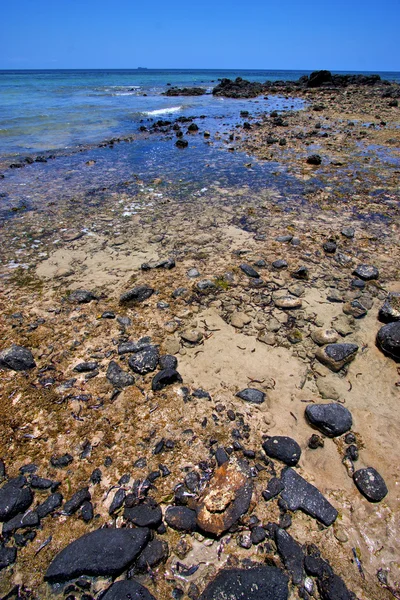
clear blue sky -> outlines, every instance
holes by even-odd
[[[400,70],[400,0],[261,0],[240,1],[230,0],[204,0],[197,3],[189,0],[14,0],[2,4],[0,28],[0,69],[35,68],[134,68],[141,66],[152,68],[224,68],[368,70]]]

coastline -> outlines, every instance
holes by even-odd
[[[1,319],[4,349],[14,343],[31,349],[38,367],[26,373],[3,370],[1,454],[10,477],[16,477],[21,466],[35,462],[41,476],[62,481],[59,490],[67,500],[82,487],[88,487],[98,519],[85,523],[79,515],[65,516],[59,511],[43,520],[35,539],[20,550],[15,564],[5,571],[0,593],[5,594],[16,584],[43,597],[52,593],[42,577],[54,556],[71,541],[100,526],[125,525],[123,513],[109,514],[113,486],[130,491],[135,481],[142,481],[165,463],[171,474],[156,477],[148,493],[165,510],[176,503],[174,489],[192,470],[202,478],[215,470],[215,448],[233,448],[230,460],[247,460],[253,470],[253,502],[236,530],[223,535],[226,545],[217,560],[220,543],[202,532],[179,533],[170,527],[155,537],[169,544],[169,558],[138,578],[158,599],[171,597],[172,589],[180,587],[187,594],[191,581],[201,594],[221,566],[235,567],[247,559],[284,566],[284,561],[269,533],[265,545],[241,543],[251,530],[251,514],[264,525],[291,520],[287,532],[300,544],[315,544],[350,590],[363,600],[394,597],[376,576],[380,568],[388,572],[388,587],[398,582],[399,537],[396,457],[400,449],[400,423],[393,409],[398,397],[398,365],[375,346],[379,310],[389,292],[400,292],[398,179],[399,109],[374,88],[350,86],[339,90],[317,88],[295,93],[307,101],[306,109],[247,119],[248,126],[212,134],[210,142],[220,147],[221,162],[233,152],[243,158],[243,169],[250,173],[259,162],[272,162],[272,173],[265,186],[212,184],[182,194],[178,182],[154,177],[152,183],[135,178],[84,203],[71,199],[56,204],[50,196],[40,212],[16,211],[3,230],[1,281],[3,292]],[[302,456],[297,471],[333,504],[341,517],[326,529],[300,511],[286,511],[275,498],[266,502],[262,496],[273,470],[280,476],[283,462],[264,460],[262,445],[268,435],[292,436],[301,446]],[[305,406],[334,401],[350,409],[359,458],[352,467],[374,467],[383,477],[390,492],[377,509],[360,494],[348,473],[343,437],[323,437],[324,446],[311,450],[307,443],[314,431],[305,418]],[[117,390],[105,376],[111,360],[129,372],[126,355],[118,354],[117,345],[148,335],[162,354],[175,355],[183,383],[152,391],[153,372],[136,376],[136,384]],[[315,332],[334,328],[340,342],[358,344],[356,360],[336,374],[316,359]],[[120,294],[140,284],[156,290],[151,297],[130,307],[120,303]],[[362,263],[377,266],[380,278],[353,286],[353,271]],[[243,402],[236,393],[253,386],[267,395],[261,405]],[[75,289],[89,289],[98,298],[87,304],[73,304],[68,299]],[[201,566],[192,576],[175,577],[178,560]],[[72,371],[82,361],[98,362],[94,378]],[[56,470],[48,461],[67,452],[74,458],[72,465]],[[302,190],[285,197],[285,184],[278,183],[289,174]],[[288,295],[299,308],[282,308],[278,298]],[[240,267],[244,262],[258,271],[260,277],[248,277]],[[92,581],[92,595],[108,586],[109,580]],[[101,468],[103,480],[97,485],[89,480],[94,469]],[[172,121],[161,134],[173,147]],[[361,576],[351,550],[357,547],[365,579]],[[357,300],[366,312],[362,317],[348,306]],[[159,440],[172,440],[172,445],[154,453]],[[321,164],[307,164],[307,156],[320,154]],[[172,269],[156,263],[170,258],[176,262]],[[200,126],[195,136],[205,136],[200,119],[193,120]],[[37,548],[51,536],[53,540],[36,555]],[[268,94],[290,92],[280,86]],[[21,259],[22,268],[6,268]],[[35,491],[35,503],[47,495]],[[108,312],[127,321],[103,317]],[[131,476],[124,484],[118,483],[125,473]],[[306,266],[307,276],[299,275],[299,268]],[[194,393],[201,387],[210,397]],[[341,232],[354,228],[354,237]]]

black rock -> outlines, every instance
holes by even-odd
[[[119,488],[116,492],[109,508],[109,514],[112,515],[121,508],[124,502],[126,496],[126,492],[123,488]]]
[[[260,276],[258,272],[252,267],[249,265],[244,263],[240,265],[240,268],[248,277],[253,278],[259,278]]]
[[[141,285],[143,286],[138,286],[126,292],[121,295],[119,300],[120,304],[127,305],[144,301],[151,297],[155,290],[152,288],[145,285]]]
[[[316,357],[319,361],[329,367],[332,371],[337,372],[346,364],[352,361],[355,357],[358,351],[358,345],[351,343],[337,343],[333,344],[329,344],[317,350]]]
[[[127,387],[134,384],[135,380],[133,375],[124,371],[115,361],[110,361],[106,374],[108,381],[115,387],[119,389],[125,387]]]
[[[377,346],[386,354],[390,356],[396,360],[400,360],[400,321],[396,321],[383,326],[378,332],[376,339]]]
[[[352,416],[349,410],[341,404],[333,403],[327,404],[309,404],[305,410],[305,414],[309,422],[324,434],[330,437],[336,437],[341,435],[351,429],[352,425]]]
[[[268,482],[266,490],[262,492],[263,498],[267,501],[268,501],[277,496],[281,493],[284,488],[284,486],[281,480],[275,477],[272,477]]]
[[[105,576],[117,576],[132,564],[137,555],[142,551],[149,539],[149,530],[140,528],[132,529],[99,529],[84,535],[67,546],[54,558],[45,575],[45,580],[52,583],[68,581],[82,575]]]
[[[252,544],[257,545],[265,540],[267,536],[267,534],[264,528],[260,526],[256,526],[251,529],[250,537],[251,537]]]
[[[24,347],[16,345],[12,345],[12,346],[0,352],[0,368],[4,368],[9,369],[16,371],[22,371],[30,369],[37,367],[33,357],[33,356],[30,350]]]
[[[308,164],[315,165],[317,166],[321,164],[322,160],[320,155],[316,154],[315,154],[308,156],[306,161]]]
[[[326,70],[318,70],[320,71],[315,71],[310,74],[306,83],[307,87],[319,87],[325,83],[332,83],[332,75],[330,71]]]
[[[296,279],[303,280],[308,280],[309,278],[309,272],[308,268],[304,266],[300,266],[297,270],[292,273],[292,277]]]
[[[151,346],[151,345],[138,352],[137,352],[130,357],[128,361],[129,367],[136,373],[143,375],[150,372],[154,371],[156,369],[159,359],[159,350],[157,346]]]
[[[223,447],[218,447],[215,452],[215,458],[217,462],[218,466],[219,466],[229,461],[229,456]]]
[[[54,493],[49,496],[43,503],[36,507],[36,511],[40,519],[42,519],[53,512],[62,505],[63,497],[61,493]]]
[[[0,570],[2,570],[15,562],[17,555],[17,549],[14,547],[7,547],[0,544]]]
[[[272,267],[278,270],[280,270],[287,267],[288,265],[287,261],[283,259],[279,259],[272,262]]]
[[[361,264],[354,270],[353,274],[360,278],[361,279],[367,281],[377,279],[379,278],[379,273],[378,269],[374,266],[373,265]]]
[[[142,585],[133,579],[114,582],[105,592],[101,597],[101,600],[156,600],[154,596]]]
[[[275,458],[290,466],[295,466],[299,461],[301,453],[301,449],[298,443],[292,438],[284,436],[273,436],[263,443],[263,448],[266,454],[271,458]]]
[[[275,239],[275,240],[282,243],[291,242],[293,238],[293,235],[289,234],[285,235],[277,236]]]
[[[182,378],[180,374],[174,369],[164,369],[155,375],[152,381],[152,391],[159,391],[163,389],[163,388],[167,386],[175,383],[182,382]]]
[[[324,441],[322,437],[316,434],[312,434],[308,442],[308,446],[309,448],[314,450],[320,447],[324,447]]]
[[[25,487],[26,479],[23,477],[19,477],[9,480],[0,490],[0,522],[5,521],[10,519],[19,513],[22,513],[28,509],[33,500],[33,494],[29,488]]]
[[[320,593],[321,600],[356,600],[356,596],[351,592],[347,588],[342,579],[337,575],[332,573],[331,575],[322,578],[318,580],[318,589]]]
[[[36,511],[31,511],[27,513],[21,513],[17,515],[3,524],[2,533],[4,535],[9,534],[19,529],[24,528],[36,527],[40,524],[40,520],[38,515]]]
[[[95,485],[100,483],[102,478],[102,473],[100,469],[99,468],[95,468],[97,469],[94,469],[90,477],[90,482]]]
[[[321,493],[318,489],[309,483],[299,475],[291,468],[286,468],[282,476],[282,482],[285,488],[281,495],[288,505],[288,509],[293,511],[300,509],[307,514],[317,519],[326,526],[330,526],[336,519],[338,515],[337,511]]]
[[[130,341],[124,342],[118,345],[118,354],[120,355],[128,353],[135,353],[139,352],[143,350],[151,345],[151,337],[146,336],[141,338],[136,342]]]
[[[355,472],[353,476],[353,479],[360,492],[371,502],[379,502],[388,494],[388,490],[384,480],[380,474],[373,468],[369,467],[370,468],[363,468]]]
[[[55,468],[63,468],[67,466],[73,462],[73,457],[69,454],[67,453],[63,455],[58,457],[56,456],[52,456],[50,460],[51,465]]]
[[[79,490],[72,496],[70,500],[65,503],[63,511],[69,516],[75,513],[82,505],[86,501],[91,499],[91,495],[87,487],[86,487]]]
[[[97,299],[97,297],[90,291],[82,289],[78,289],[69,294],[67,298],[70,303],[81,304],[90,302]]]
[[[196,530],[197,517],[196,512],[184,506],[171,506],[166,509],[165,515],[165,519],[168,525],[172,528],[179,531],[185,531],[190,532]]]
[[[0,482],[4,479],[6,478],[6,467],[4,462],[1,458],[0,461]]]
[[[30,483],[30,487],[34,489],[42,490],[49,489],[51,488],[53,492],[54,491],[60,486],[60,482],[40,477],[34,474],[31,478]]]
[[[154,499],[150,498],[138,505],[124,509],[124,518],[139,527],[146,527],[157,528],[162,521],[162,512],[160,507]]]
[[[184,139],[179,139],[175,142],[175,146],[178,148],[182,149],[187,147],[188,145],[188,141]]]
[[[209,584],[201,595],[199,600],[221,600],[224,598],[231,600],[287,600],[288,596],[288,578],[281,570],[275,567],[266,565],[262,565],[246,569],[224,569],[219,572],[213,581]]]
[[[27,474],[31,474],[35,473],[38,469],[37,465],[36,465],[33,463],[28,463],[28,464],[21,466],[19,469],[20,474],[24,475]]]
[[[178,365],[178,361],[176,357],[172,355],[161,355],[159,359],[159,367],[161,370],[170,369],[176,369]]]
[[[100,363],[93,361],[89,362],[83,362],[76,365],[73,370],[76,372],[80,373],[84,373],[93,371],[97,369]]]
[[[152,568],[163,562],[168,558],[169,552],[168,543],[156,538],[149,542],[138,558],[135,565],[135,570],[140,572],[144,572],[148,571],[149,567]]]
[[[265,393],[259,390],[252,388],[247,388],[242,390],[235,395],[245,401],[250,403],[257,404],[262,404],[265,400]]]
[[[301,547],[285,530],[278,528],[275,533],[275,540],[278,552],[281,557],[286,568],[290,574],[293,582],[296,585],[300,584],[303,580],[305,575],[303,566],[304,558],[304,554]]]
[[[84,501],[81,507],[80,512],[82,518],[84,522],[88,522],[92,520],[94,516],[94,512],[93,505],[91,502],[86,500],[87,501]]]
[[[336,242],[332,241],[328,241],[323,244],[323,249],[326,253],[330,254],[334,254],[336,252],[337,246]]]
[[[382,322],[387,323],[400,320],[400,293],[391,292],[393,293],[389,293],[383,305],[379,311],[378,319]]]

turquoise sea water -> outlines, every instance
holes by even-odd
[[[211,117],[234,117],[239,113],[239,103],[234,100],[215,98],[210,94],[199,97],[170,98],[161,95],[169,86],[201,86],[210,91],[222,77],[234,78],[239,76],[245,79],[263,82],[269,80],[295,80],[311,71],[225,70],[136,70],[86,70],[0,71],[0,157],[43,152],[49,150],[71,149],[78,145],[99,142],[114,136],[122,137],[136,132],[140,121],[149,117],[160,118],[206,114]],[[382,78],[400,82],[400,73],[380,73]]]

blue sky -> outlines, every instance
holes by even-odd
[[[4,3],[1,12],[0,35],[0,69],[59,68],[134,68],[141,66],[152,68],[222,68],[289,69],[374,70],[400,71],[400,46],[399,42],[400,0],[287,0],[283,2],[268,0],[232,1],[222,0],[204,0],[197,3],[186,0],[154,0],[146,2],[135,0],[20,0]]]

